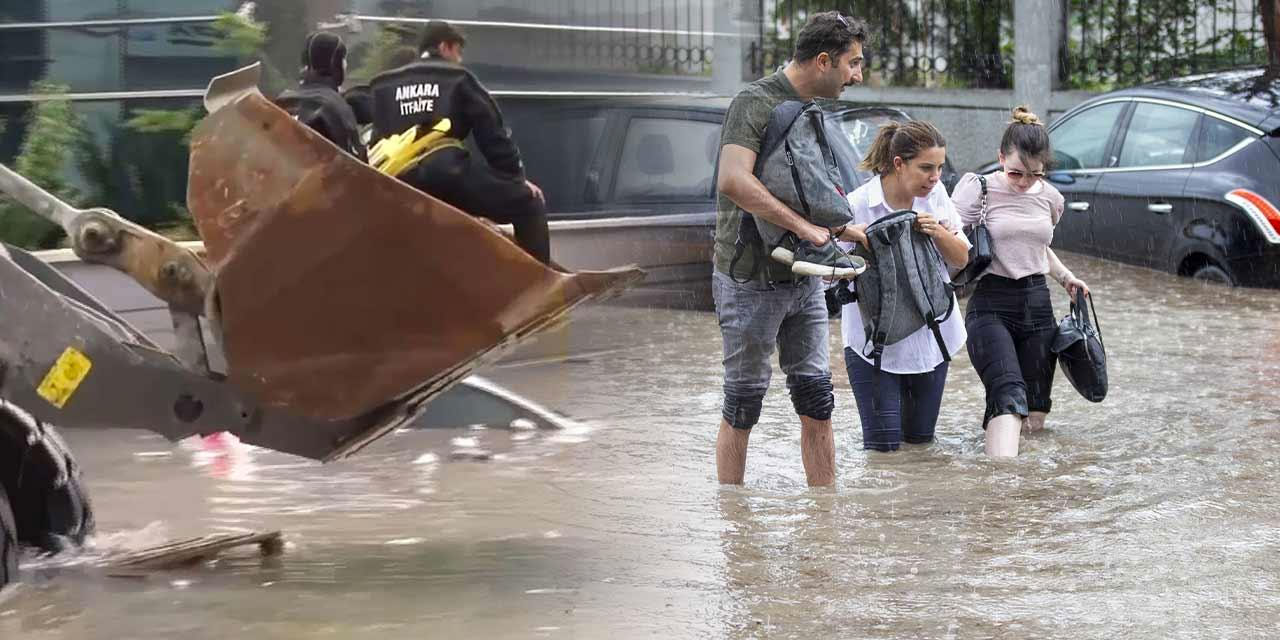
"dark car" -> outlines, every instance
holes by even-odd
[[[712,243],[716,211],[715,187],[721,126],[730,100],[689,96],[579,96],[499,95],[498,103],[522,153],[529,178],[544,190],[548,203],[554,261],[572,269],[596,269],[635,263],[650,272],[643,289],[664,299],[677,299],[682,306],[708,308]],[[901,110],[834,101],[825,106],[841,120],[856,154],[865,153],[881,123],[910,119]],[[943,180],[951,187],[958,177],[948,164]],[[871,174],[858,170],[859,180],[866,180]]]
[[[1280,287],[1280,110],[1280,80],[1266,77],[1261,69],[1224,72],[1176,79],[1099,95],[1070,110],[1049,127],[1055,158],[1048,179],[1066,196],[1066,211],[1054,235],[1053,247],[1212,281],[1248,286]],[[984,173],[998,168],[993,164],[979,169]]]

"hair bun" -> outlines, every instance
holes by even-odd
[[[1041,125],[1043,124],[1036,114],[1030,111],[1026,105],[1021,105],[1013,109],[1011,123],[1030,125]]]

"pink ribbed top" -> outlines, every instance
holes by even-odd
[[[1052,241],[1054,228],[1063,215],[1064,197],[1056,188],[1045,180],[1041,180],[1027,193],[1017,193],[1012,189],[1003,172],[998,171],[986,176],[988,185],[988,211],[986,220],[992,239],[994,259],[987,273],[1017,279],[1036,274],[1047,274],[1049,270],[1047,250]],[[981,206],[981,186],[975,174],[969,172],[961,178],[953,191],[952,201],[964,224],[968,225],[978,222]]]

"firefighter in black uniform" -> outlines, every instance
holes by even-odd
[[[504,126],[500,110],[478,79],[461,65],[465,37],[450,24],[434,20],[425,27],[419,45],[420,58],[407,65],[385,71],[372,80],[373,108],[373,143],[417,125],[431,127],[442,118],[450,118],[450,136],[463,141],[471,134],[487,163],[472,163],[468,152],[463,148],[445,147],[427,156],[420,164],[399,176],[411,185],[472,214],[514,226],[517,243],[536,259],[549,264],[550,252],[545,202],[541,189],[526,179],[519,151]]]
[[[348,103],[339,92],[345,77],[346,61],[346,48],[339,36],[325,32],[315,32],[307,37],[302,56],[302,80],[297,88],[284,91],[276,98],[276,104],[343,150],[361,160],[366,162],[366,148],[361,139],[356,116]]]

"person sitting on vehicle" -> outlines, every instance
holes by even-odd
[[[302,77],[298,87],[284,91],[276,98],[276,104],[343,150],[362,161],[367,161],[366,148],[361,138],[357,118],[351,106],[338,91],[345,80],[346,60],[346,47],[339,35],[326,32],[314,32],[308,36],[302,54]]]
[[[372,133],[373,115],[373,99],[371,88],[368,84],[360,84],[348,88],[341,94],[353,111],[361,131],[361,138],[367,144]],[[388,70],[395,69],[419,60],[419,55],[414,47],[406,45],[398,48],[388,56],[384,69]]]
[[[539,188],[526,178],[520,152],[504,125],[501,112],[486,89],[472,73],[461,66],[465,38],[459,30],[443,21],[430,21],[424,30],[418,47],[420,58],[413,63],[383,72],[373,79],[373,143],[416,127],[431,128],[447,117],[450,124],[448,135],[460,144],[441,146],[398,176],[410,185],[474,215],[514,226],[516,242],[527,252],[543,263],[550,263],[550,248],[544,196]],[[459,143],[471,135],[488,164],[472,166],[467,149]]]

